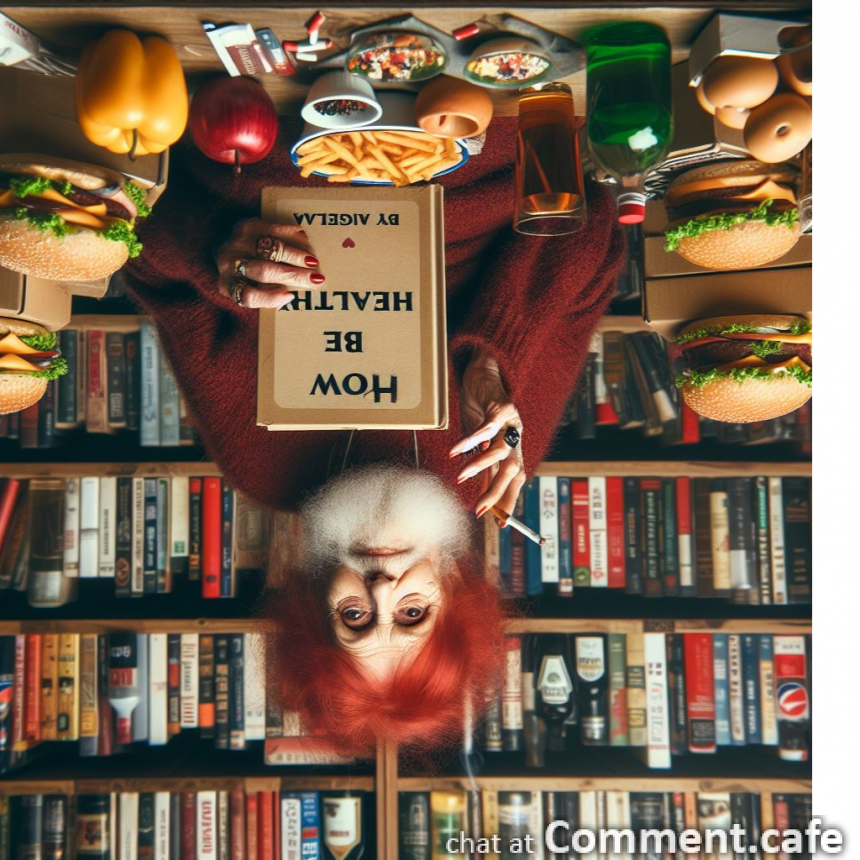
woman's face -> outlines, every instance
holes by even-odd
[[[353,656],[364,673],[377,678],[390,677],[415,644],[419,644],[432,630],[443,602],[441,583],[443,572],[439,553],[433,550],[416,559],[415,554],[395,547],[371,547],[357,551],[362,558],[361,570],[344,563],[335,570],[329,583],[328,602],[334,635],[339,644]]]

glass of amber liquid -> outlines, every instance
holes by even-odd
[[[566,84],[554,82],[526,89],[520,94],[516,176],[516,201],[513,227],[515,231],[529,235],[545,236],[571,234],[586,225],[586,205],[578,139],[575,128],[572,91]]]

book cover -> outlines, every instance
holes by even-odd
[[[608,587],[622,589],[626,588],[624,499],[623,479],[619,477],[607,477],[606,482],[606,523],[607,545]]]
[[[559,581],[557,592],[559,596],[572,597],[574,588],[573,567],[571,485],[571,478],[561,477],[558,480],[558,526],[559,546],[558,550],[559,564]]]
[[[710,506],[710,480],[706,478],[694,478],[692,482],[693,501],[695,561],[695,578],[697,597],[713,597],[714,578],[713,559],[711,537]]]
[[[144,321],[140,325],[141,388],[140,446],[159,446],[161,414],[160,397],[160,349],[155,328],[151,323]]]
[[[808,478],[796,477],[785,477],[783,481],[783,512],[786,573],[789,604],[812,603],[812,537],[811,514],[811,483]]]
[[[202,594],[204,598],[220,598],[220,588],[222,561],[222,546],[223,518],[222,479],[217,477],[208,477],[203,479],[202,500],[202,547],[201,556],[202,578]]]
[[[257,423],[270,429],[445,429],[448,423],[447,360],[442,186],[435,184],[417,188],[381,189],[317,189],[296,195],[295,188],[267,188],[262,191],[262,217],[270,222],[301,225],[326,277],[324,289],[297,293],[294,301],[281,311],[265,310],[260,313],[257,407]]]
[[[58,678],[59,634],[45,633],[42,637],[40,693],[41,699],[41,740],[46,741],[57,740],[58,694]]]
[[[669,684],[669,699],[671,716],[670,731],[671,742],[670,746],[672,755],[682,755],[687,752],[688,744],[687,699],[684,644],[683,634],[666,634],[667,663]]]
[[[772,585],[770,547],[770,524],[768,479],[764,477],[757,477],[754,481],[754,512],[756,536],[756,549],[760,603],[769,606],[772,602]]]
[[[126,362],[124,333],[112,331],[106,333],[107,404],[107,416],[109,426],[113,428],[125,428],[127,408],[126,399]]]
[[[711,483],[710,502],[711,544],[713,575],[713,597],[730,597],[732,592],[731,569],[729,516],[729,508],[727,484],[726,479],[713,479]]]
[[[156,592],[160,594],[169,593],[172,588],[172,575],[170,565],[170,546],[171,538],[170,534],[171,518],[169,507],[170,499],[169,479],[160,477],[157,481],[156,538]]]
[[[591,586],[591,570],[589,520],[589,484],[587,479],[579,479],[571,481],[572,531],[574,578],[574,586]]]
[[[171,793],[164,791],[155,792],[153,801],[154,813],[154,835],[153,860],[172,860],[171,855]],[[177,821],[172,829],[179,830]]]
[[[606,477],[588,477],[589,515],[590,585],[594,587],[608,587],[608,554],[607,531],[606,488]]]
[[[80,688],[79,701],[79,735],[80,739],[79,754],[83,756],[96,756],[98,751],[99,717],[98,675],[98,657],[99,651],[98,634],[80,634],[79,669],[79,684]]]
[[[144,541],[143,576],[144,594],[157,594],[158,521],[158,478],[144,478]]]
[[[645,664],[644,641],[642,633],[629,633],[626,638],[627,642],[627,687],[628,719],[630,746],[637,747],[646,746],[648,740],[647,725],[646,677]]]
[[[222,497],[221,501],[222,513],[222,518],[221,522],[222,528],[219,596],[228,598],[235,596],[237,585],[233,566],[234,520],[235,494],[233,489],[226,482],[222,482]]]
[[[199,641],[199,697],[198,720],[200,731],[200,736],[204,738],[215,738],[215,640],[213,635],[207,634],[200,634]]]
[[[808,761],[809,754],[806,730],[810,714],[808,671],[805,638],[801,636],[777,635],[774,639],[774,649],[777,715],[779,738],[779,757],[786,761]]]
[[[246,803],[245,792],[241,787],[230,791],[229,798],[229,812],[230,816],[229,827],[230,840],[229,847],[230,860],[247,860],[246,837]]]
[[[181,828],[181,841],[180,860],[197,860],[197,793],[189,791],[182,794]]]
[[[675,478],[665,478],[661,480],[662,488],[660,512],[661,516],[660,520],[662,531],[661,574],[665,596],[678,596],[680,592],[680,568],[678,534],[676,488]]]
[[[244,731],[245,709],[244,693],[245,689],[244,679],[245,671],[244,634],[235,634],[230,637],[229,654],[229,687],[230,691],[229,702],[229,749],[238,750],[245,748],[245,735]]]
[[[560,577],[559,541],[559,504],[558,479],[554,477],[542,477],[538,478],[539,520],[538,533],[547,540],[543,547],[538,547],[541,561],[541,580],[543,584],[558,584]]]
[[[230,668],[230,637],[226,635],[218,635],[215,639],[215,749],[229,749],[230,688],[229,672]]]
[[[196,845],[196,860],[217,860],[217,791],[198,791],[196,801],[197,822]]]
[[[168,733],[171,737],[181,732],[181,693],[182,671],[181,634],[168,634],[167,649],[168,671]]]
[[[120,792],[119,797],[119,835],[117,860],[138,860],[139,812],[139,806],[140,794],[132,792]]]
[[[732,634],[727,636],[728,646],[728,680],[730,725],[732,745],[746,745],[746,721],[743,679],[743,652],[741,639],[739,635]]]
[[[118,477],[116,482],[115,565],[115,592],[117,597],[130,597],[132,593],[133,512],[133,479],[129,477]]]
[[[130,592],[133,597],[141,597],[145,590],[145,546],[146,542],[145,527],[146,519],[145,496],[145,479],[136,477],[132,479],[132,524],[131,559],[131,579]]]
[[[188,477],[180,476],[172,476],[170,480],[170,569],[172,574],[181,574],[185,572],[188,564],[189,546],[189,520],[190,482]]]
[[[684,650],[689,738],[688,748],[691,753],[715,753],[717,748],[716,735],[716,720],[713,634],[686,633],[684,637]]]
[[[189,544],[188,551],[188,581],[196,581],[200,580],[202,541],[202,494],[203,478],[193,477],[189,481],[189,491],[188,514],[189,518],[188,535]]]

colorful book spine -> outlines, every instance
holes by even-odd
[[[574,584],[578,587],[587,587],[591,585],[591,569],[589,523],[589,483],[585,478],[571,481],[572,529]]]
[[[538,482],[538,492],[540,517],[538,532],[547,541],[543,547],[539,547],[541,562],[541,580],[542,584],[558,585],[560,577],[559,540],[559,499],[558,480],[554,477],[539,477]]]
[[[608,587],[622,589],[626,588],[625,535],[624,508],[624,492],[623,481],[622,477],[607,477],[606,483],[607,556],[608,560]]]
[[[607,540],[606,477],[589,477],[588,482],[589,504],[589,532],[591,587],[608,587],[608,549]]]
[[[689,735],[689,751],[693,753],[715,753],[717,748],[716,725],[714,637],[710,634],[689,634],[684,634],[684,649]]]
[[[202,552],[201,556],[202,574],[202,593],[204,598],[220,598],[220,589],[222,558],[222,549],[221,545],[223,529],[222,518],[222,480],[216,477],[203,478],[202,505]]]
[[[644,654],[646,670],[647,743],[647,762],[649,767],[657,769],[671,769],[670,736],[670,718],[666,645],[666,634],[654,633],[644,633]]]
[[[609,694],[610,734],[610,746],[628,746],[630,742],[627,685],[627,638],[625,634],[610,633],[608,637]]]
[[[663,584],[663,592],[665,596],[678,596],[680,592],[680,576],[679,553],[677,521],[676,488],[675,480],[671,478],[661,479],[662,488],[661,503],[661,518],[663,537],[661,559],[661,576]]]
[[[559,582],[557,591],[559,596],[572,597],[574,588],[573,567],[571,485],[571,478],[561,477],[558,481],[558,508],[559,562]]]
[[[697,593],[697,584],[694,563],[693,523],[692,512],[692,480],[688,477],[678,477],[675,481],[679,576],[679,594],[683,597],[695,597]]]
[[[716,731],[716,741],[718,746],[732,746],[729,685],[728,654],[728,638],[726,634],[713,634],[714,662],[714,688]]]
[[[746,634],[742,637],[745,730],[747,744],[762,744],[762,739],[759,684],[759,665],[757,639],[756,635]]]

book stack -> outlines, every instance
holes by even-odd
[[[28,857],[78,857],[102,860],[137,858],[144,860],[301,860],[320,860],[324,845],[361,846],[365,839],[364,792],[345,796],[308,791],[247,791],[241,787],[228,790],[117,792],[100,794],[0,796],[0,844],[6,847],[12,860]]]
[[[59,347],[68,362],[69,373],[49,383],[45,396],[36,404],[21,412],[0,416],[0,438],[17,440],[22,449],[42,449],[55,447],[71,431],[82,428],[88,433],[109,434],[124,433],[136,435],[143,447],[166,447],[196,444],[193,427],[171,369],[159,344],[154,325],[130,315],[127,322],[116,324],[109,330],[72,325],[58,332]]]
[[[235,597],[240,571],[258,570],[263,566],[267,531],[265,514],[217,477],[148,476],[141,477],[117,476],[24,479],[11,478],[0,480],[0,589],[27,590],[31,605],[43,607],[60,606],[76,598],[79,579],[113,578],[117,597],[136,597],[172,592],[176,576],[199,582],[203,598]]]
[[[307,735],[293,712],[284,713],[267,694],[264,634],[132,633],[45,632],[0,636],[0,689],[5,694],[0,707],[0,772],[25,764],[40,746],[49,742],[76,743],[82,756],[110,756],[139,749],[139,745],[162,746],[183,733],[193,733],[219,750],[243,750],[259,741],[266,764],[342,764],[345,760],[335,753],[325,738]]]
[[[811,401],[796,411],[779,418],[746,424],[733,424],[706,419],[689,408],[679,393],[675,381],[679,371],[675,350],[654,331],[624,332],[610,328],[593,334],[583,373],[568,405],[562,424],[570,425],[577,441],[598,438],[598,428],[611,426],[624,430],[634,430],[646,437],[654,437],[662,447],[708,441],[726,444],[749,445],[784,442],[799,443],[802,453],[811,453]]]
[[[641,758],[651,768],[671,769],[673,755],[714,754],[723,747],[772,747],[785,762],[808,762],[811,730],[811,637],[800,635],[630,632],[602,634],[583,633],[571,638],[552,633],[552,649],[542,647],[550,640],[539,635],[510,638],[504,678],[487,713],[482,732],[483,749],[491,752],[527,750],[546,742],[548,725],[551,746],[557,752],[587,746],[641,748]],[[538,755],[530,757],[530,765],[540,766]]]
[[[492,568],[497,568],[504,593],[513,599],[553,593],[570,598],[578,587],[617,589],[646,597],[687,597],[726,598],[740,604],[767,605],[807,604],[811,602],[811,479],[804,477],[718,477],[714,478],[666,477],[536,477],[526,484],[513,515],[547,539],[543,548],[509,527],[501,530],[488,518],[485,528],[487,558]]]
[[[562,856],[575,856],[570,846],[577,830],[597,834],[601,828],[632,832],[622,839],[619,849],[607,856],[620,858],[700,856],[679,851],[680,834],[686,830],[713,832],[713,848],[702,855],[717,860],[730,860],[743,854],[734,853],[729,832],[733,826],[744,833],[746,849],[753,845],[762,852],[762,837],[767,831],[778,830],[781,836],[768,835],[767,848],[778,845],[787,831],[804,831],[813,815],[811,793],[771,793],[729,792],[584,790],[580,791],[485,790],[469,792],[464,791],[400,792],[400,857],[410,860],[430,860],[430,846],[445,845],[451,838],[459,848],[462,836],[476,847],[486,840],[477,856],[495,859],[518,856],[552,857],[544,839],[548,827],[555,822],[562,823],[552,831],[552,842]],[[449,858],[469,858],[470,843],[463,842],[467,850],[431,855]],[[589,859],[607,855],[596,849],[575,853]],[[658,851],[653,838],[659,830],[668,841]],[[644,831],[650,831],[650,844],[644,841]]]

